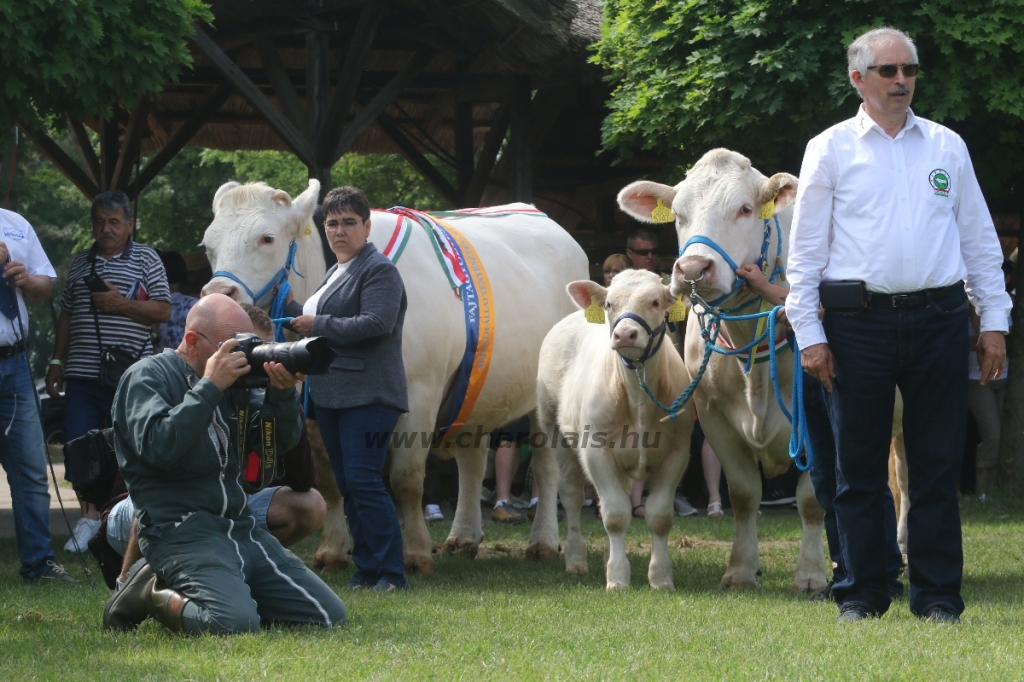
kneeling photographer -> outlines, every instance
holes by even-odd
[[[254,327],[245,311],[230,298],[216,294],[201,299],[188,315],[184,337],[179,347],[133,365],[123,377],[113,403],[114,443],[121,470],[137,509],[139,545],[144,557],[130,570],[125,586],[111,597],[104,612],[104,628],[131,630],[150,615],[172,630],[215,634],[259,631],[261,621],[331,626],[344,623],[347,614],[340,598],[268,532],[258,527],[248,507],[240,476],[239,416],[249,409],[249,391],[235,387],[252,369],[245,353],[238,351],[237,334],[251,333]],[[273,408],[276,444],[281,451],[293,448],[301,433],[298,394],[294,387],[300,378],[275,361],[261,365],[269,380],[265,404]]]

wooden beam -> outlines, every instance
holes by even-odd
[[[531,92],[528,76],[522,76],[518,81],[512,92],[511,100],[509,149],[512,166],[509,181],[512,201],[531,202],[533,191],[532,167],[533,163],[533,144],[531,138],[531,118],[530,114]]]
[[[498,154],[505,139],[509,123],[509,107],[507,103],[503,103],[495,112],[491,127],[486,136],[478,157],[474,174],[466,194],[466,207],[472,207],[479,206],[491,175]]]
[[[115,189],[125,189],[129,182],[133,166],[137,159],[143,131],[146,126],[150,99],[140,91],[136,97],[134,106],[131,113],[110,182],[110,188]]]
[[[316,140],[322,150],[335,150],[337,146],[354,100],[361,76],[364,72],[367,58],[370,51],[385,9],[385,2],[381,0],[369,0],[363,7],[339,73],[335,90],[324,123],[325,134]],[[334,159],[339,158],[341,154],[337,154]]]
[[[99,186],[100,174],[100,163],[82,122],[70,115],[66,115],[66,122],[69,134],[81,161],[83,168],[95,185]]]
[[[398,96],[408,85],[426,66],[435,53],[432,49],[419,51],[409,59],[405,65],[388,84],[383,87],[362,109],[343,130],[330,161],[329,165],[333,165],[355,142],[358,138],[374,121]]]
[[[271,84],[285,114],[298,129],[304,125],[304,115],[302,107],[294,86],[272,41],[264,37],[255,39],[253,44],[256,49],[269,77]]]
[[[315,164],[315,152],[309,141],[297,127],[293,125],[286,115],[273,104],[242,71],[217,45],[213,40],[199,25],[193,22],[194,30],[191,39],[196,46],[211,62],[215,68],[243,99],[263,116],[271,128],[300,159],[308,166]]]
[[[231,95],[231,88],[225,85],[220,85],[211,90],[195,112],[178,129],[168,140],[166,144],[160,149],[140,171],[129,187],[129,194],[136,197],[194,136]]]
[[[96,196],[101,190],[98,186],[78,164],[51,138],[46,133],[39,131],[34,131],[18,120],[17,125],[39,148],[42,153],[84,194],[90,199]]]
[[[451,207],[458,207],[460,200],[459,192],[451,184],[426,158],[415,145],[404,133],[396,122],[387,113],[381,113],[376,119],[376,124],[399,148],[402,154],[411,164]]]

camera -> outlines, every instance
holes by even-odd
[[[99,293],[108,291],[108,287],[100,275],[93,274],[87,277],[86,277],[84,281],[87,287],[90,292]]]
[[[290,372],[311,375],[325,374],[336,357],[326,337],[312,337],[293,342],[268,342],[253,333],[238,333],[234,338],[240,343],[236,350],[244,353],[251,371],[238,379],[232,387],[245,389],[266,387],[270,383],[263,367],[264,362],[278,362]]]

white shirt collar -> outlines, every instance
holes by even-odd
[[[888,134],[867,114],[863,103],[859,106],[857,114],[854,120],[858,137],[862,137],[869,131],[873,129],[888,138]],[[891,139],[895,140],[898,139],[910,130],[918,125],[918,121],[912,109],[908,109],[907,118],[904,126],[896,136]]]

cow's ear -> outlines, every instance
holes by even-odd
[[[240,183],[236,181],[229,181],[220,186],[215,194],[212,204],[213,213],[216,215],[219,211],[224,198],[228,192],[240,186]]]
[[[777,173],[762,184],[758,200],[758,205],[764,205],[774,200],[774,214],[794,203],[798,185],[798,178],[788,173]]]
[[[284,207],[290,207],[292,204],[292,197],[285,191],[277,188],[273,193],[271,198],[274,203]]]
[[[313,216],[318,206],[320,185],[319,181],[315,179],[310,179],[307,188],[298,196],[294,200],[291,205],[300,229],[307,235],[311,233],[313,222]]]
[[[573,300],[580,308],[585,309],[592,305],[592,304],[602,308],[605,303],[607,291],[604,287],[590,280],[582,280],[572,282],[567,286],[567,290],[570,296]]]
[[[625,187],[618,195],[618,202],[621,210],[640,221],[648,223],[666,223],[675,221],[671,208],[676,192],[676,188],[650,181],[637,181]]]

